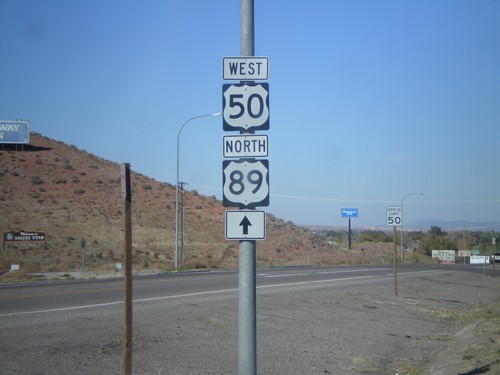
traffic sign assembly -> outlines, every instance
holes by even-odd
[[[252,211],[257,207],[269,205],[269,161],[265,159],[268,155],[268,136],[253,134],[257,131],[268,130],[270,126],[269,115],[269,83],[255,83],[254,80],[268,80],[268,57],[223,57],[223,80],[239,80],[239,83],[223,84],[222,89],[222,102],[223,131],[239,131],[240,135],[229,135],[223,137],[223,157],[234,160],[223,160],[223,206],[228,207],[237,207],[242,211],[226,211],[226,239],[250,240],[265,239],[265,211]]]
[[[266,83],[255,83],[246,82],[238,84],[223,84],[223,131],[243,131],[241,132],[260,130],[269,130],[269,85]]]
[[[231,240],[264,240],[266,236],[265,225],[265,211],[245,210],[238,210],[236,211],[226,211],[225,219],[226,231],[226,239]]]
[[[243,159],[237,160],[223,160],[223,203],[224,207],[254,208],[258,206],[269,206],[269,160]]]

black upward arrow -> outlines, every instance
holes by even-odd
[[[243,226],[243,235],[248,235],[248,227],[252,225],[250,221],[249,220],[246,215],[245,215],[240,224],[239,225],[239,226]]]

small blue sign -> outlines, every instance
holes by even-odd
[[[358,209],[356,208],[342,208],[341,211],[341,217],[353,218],[357,218],[358,216]]]
[[[0,143],[29,143],[30,125],[28,121],[0,121]]]

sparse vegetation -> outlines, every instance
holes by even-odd
[[[33,186],[34,185],[40,185],[44,184],[44,182],[42,178],[34,176],[31,180]]]
[[[6,215],[0,215],[0,228],[45,231],[49,252],[41,246],[25,244],[8,245],[2,257],[3,262],[20,264],[22,268],[47,269],[52,268],[64,272],[81,268],[81,238],[87,239],[86,259],[89,269],[114,268],[115,261],[123,261],[124,218],[123,201],[120,194],[120,166],[54,140],[32,134],[31,143],[38,148],[36,152],[24,151],[25,162],[21,164],[17,161],[20,151],[0,151],[2,159],[2,183],[0,199]],[[267,240],[258,243],[257,266],[356,264],[363,263],[381,263],[392,250],[392,235],[383,231],[356,232],[352,252],[346,249],[346,231],[314,232],[268,214],[267,219]],[[161,183],[133,172],[132,179],[134,187],[132,201],[134,247],[141,251],[134,253],[134,267],[172,269],[175,225],[175,188],[173,184]],[[185,268],[221,268],[238,266],[238,242],[224,240],[224,208],[215,196],[204,196],[195,191],[185,190]],[[484,252],[489,249],[492,233],[468,232],[445,233],[434,227],[431,232],[405,232],[405,246],[418,249],[407,257],[413,261],[426,261],[425,248],[436,246],[449,246],[459,248],[477,246]],[[75,168],[79,172],[67,172]]]

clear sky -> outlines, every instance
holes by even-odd
[[[340,217],[341,208],[358,208],[360,214],[353,225],[385,225],[387,205],[399,205],[405,194],[423,191],[424,195],[409,195],[404,201],[405,223],[428,218],[439,220],[500,221],[500,0],[317,0],[313,1],[255,0],[255,56],[269,56],[270,126],[269,134],[270,204],[265,210],[295,224],[343,225],[347,220]],[[191,117],[222,111],[222,58],[240,55],[239,0],[0,0],[0,120],[30,120],[31,130],[119,163],[130,162],[133,170],[161,181],[176,184],[176,138],[181,125]],[[222,138],[224,134],[221,116],[192,120],[181,133],[180,179],[189,183],[188,188],[222,199]]]

